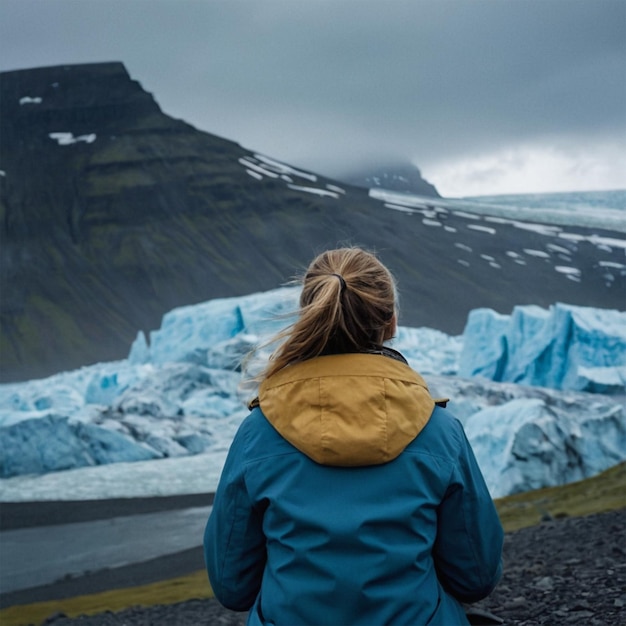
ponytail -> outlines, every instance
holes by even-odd
[[[396,307],[396,294],[395,283],[390,272],[374,255],[359,248],[342,248],[324,252],[311,263],[303,279],[298,318],[294,323],[276,336],[272,341],[283,341],[270,358],[268,366],[261,375],[261,379],[267,378],[290,364],[310,359],[321,355],[364,351],[381,345],[388,337]]]

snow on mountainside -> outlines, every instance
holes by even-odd
[[[147,338],[140,332],[126,360],[99,364],[40,380],[0,385],[0,500],[151,495],[214,490],[228,446],[246,412],[245,403],[255,391],[242,386],[242,369],[246,376],[258,370],[271,349],[266,345],[253,359],[245,360],[250,350],[288,323],[299,293],[297,288],[285,288],[238,298],[224,298],[172,310],[164,316],[161,327]],[[560,305],[549,311],[533,307],[518,307],[510,317],[483,310],[472,312],[463,337],[452,337],[430,329],[400,327],[392,346],[404,353],[412,367],[424,375],[434,395],[451,397],[450,408],[463,422],[493,496],[569,482],[595,474],[626,458],[626,415],[623,401],[624,377],[620,378],[626,346],[626,313]],[[485,380],[487,374],[499,380],[515,379],[529,386]],[[478,374],[479,378],[457,378],[460,363],[464,375]],[[580,388],[614,394],[585,393]]]
[[[581,202],[570,195],[559,200],[565,209],[552,209],[548,225],[544,202],[529,208],[525,200],[503,207],[471,200],[450,200],[406,194],[418,172],[379,171],[379,182],[404,191],[357,188],[283,162],[195,128],[161,110],[157,96],[148,93],[120,62],[57,66],[5,72],[0,74],[0,240],[0,350],[0,382],[34,379],[90,363],[123,359],[138,330],[155,329],[165,313],[179,306],[275,288],[286,281],[321,250],[352,243],[377,251],[399,282],[406,324],[460,335],[470,310],[485,307],[504,313],[523,303],[547,307],[557,302],[621,309],[626,285],[624,210],[619,214],[620,194],[599,205],[589,196],[582,212],[571,210]]]

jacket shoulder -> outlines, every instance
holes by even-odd
[[[425,452],[431,455],[448,458],[457,458],[464,446],[465,436],[462,424],[448,409],[436,405],[427,424],[414,440],[407,447],[407,452]]]
[[[242,444],[245,455],[248,461],[280,455],[288,453],[298,453],[297,449],[282,437],[266,418],[260,407],[256,406],[243,421],[238,430],[237,437],[243,439]]]

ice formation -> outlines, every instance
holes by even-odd
[[[604,393],[622,393],[626,385],[626,312],[596,309],[561,304],[557,304],[548,310],[535,306],[517,306],[511,316],[499,314],[489,309],[477,309],[470,312],[463,336],[463,345],[458,374],[465,377],[481,376],[494,381],[513,382],[518,384]]]
[[[238,298],[224,298],[173,310],[165,315],[160,328],[147,337],[140,332],[125,360],[95,365],[38,380],[0,385],[0,501],[39,493],[38,484],[75,484],[79,476],[89,476],[90,497],[96,497],[94,473],[125,472],[130,476],[146,464],[158,466],[167,458],[169,468],[145,495],[214,490],[219,472],[200,476],[197,482],[179,479],[187,470],[172,471],[200,455],[220,467],[233,436],[247,412],[245,404],[254,394],[254,385],[240,384],[264,364],[272,345],[264,345],[274,334],[291,322],[299,294],[298,288],[285,288]],[[424,375],[434,395],[451,397],[450,409],[462,420],[494,496],[563,483],[592,475],[626,459],[626,417],[623,403],[626,335],[623,313],[558,305],[548,311],[535,307],[518,307],[510,317],[483,310],[472,311],[463,337],[451,337],[433,329],[400,327],[392,345],[406,356],[410,366]],[[250,350],[261,345],[254,358],[249,358]],[[124,491],[124,485],[115,480],[115,489]],[[66,497],[47,488],[51,497]],[[101,496],[111,493],[107,485]]]

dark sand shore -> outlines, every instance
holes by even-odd
[[[132,515],[138,515],[155,512],[207,506],[213,503],[214,493],[179,495],[162,497],[124,498],[100,500],[54,501],[20,502],[0,502],[0,531],[97,520]]]
[[[491,596],[477,605],[502,617],[507,625],[524,626],[535,624],[626,625],[626,508],[617,511],[578,518],[567,518],[545,521],[539,525],[506,534],[504,555],[505,569],[502,581]],[[103,590],[137,585],[182,575],[203,568],[201,549],[195,549],[147,562],[99,572],[34,589],[7,594],[1,597],[3,607],[49,599],[71,597]],[[70,619],[61,615],[51,616],[47,622],[56,626],[185,626],[210,625],[237,626],[245,623],[246,615],[225,610],[214,600],[192,600],[174,605],[127,609],[118,613],[107,613]],[[205,495],[178,498],[62,504],[49,503],[2,505],[2,529],[14,528],[26,525],[50,524],[59,505],[63,514],[58,520],[98,519],[95,514],[103,517],[168,509],[172,507],[197,506],[198,498],[206,505]]]

